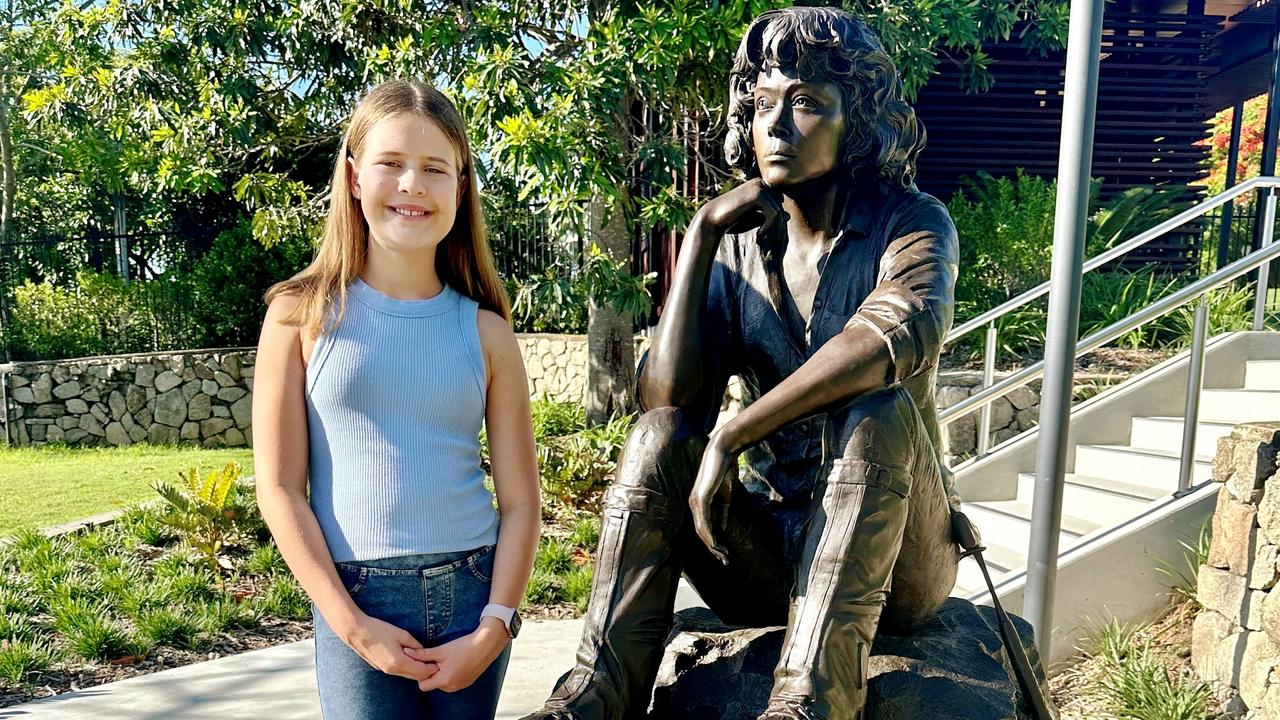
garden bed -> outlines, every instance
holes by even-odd
[[[1218,717],[1223,710],[1208,687],[1196,678],[1190,666],[1191,632],[1196,606],[1194,600],[1184,600],[1174,605],[1162,618],[1148,625],[1128,626],[1113,621],[1094,629],[1083,647],[1083,654],[1050,680],[1051,693],[1060,713],[1060,720],[1094,720],[1098,718],[1157,718],[1161,720],[1207,720]]]
[[[112,522],[51,537],[32,530],[19,531],[0,551],[0,707],[311,637],[310,602],[286,567],[251,501],[237,501],[234,490],[226,508],[235,519],[224,536],[214,569],[210,555],[195,550],[209,533],[179,531],[162,520],[171,511],[156,502],[130,507]],[[522,613],[529,620],[574,617],[584,611],[591,584],[592,556],[600,529],[594,513],[553,502],[545,512],[544,529]],[[599,493],[588,493],[583,500],[594,503]]]

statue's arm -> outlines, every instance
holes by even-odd
[[[791,422],[842,407],[864,393],[882,388],[919,374],[935,365],[952,321],[959,246],[954,227],[943,206],[932,199],[907,212],[896,225],[898,229],[882,257],[878,284],[841,331],[825,344],[795,372],[742,411],[712,439],[731,452],[741,451]]]
[[[708,396],[716,382],[709,382],[711,373],[718,373],[720,359],[707,356],[717,349],[707,340],[728,332],[728,328],[707,327],[714,319],[706,314],[708,290],[720,240],[720,233],[709,226],[700,212],[686,229],[666,303],[638,380],[638,392],[641,405],[647,409],[669,406],[678,407],[700,416],[711,401]]]

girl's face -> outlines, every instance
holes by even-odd
[[[460,161],[457,150],[437,124],[411,113],[401,113],[381,120],[368,130],[359,158],[348,158],[352,172],[352,193],[359,201],[370,232],[371,242],[400,254],[434,251],[453,226],[467,180],[460,172]]]

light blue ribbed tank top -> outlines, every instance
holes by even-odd
[[[480,463],[478,434],[483,422],[486,398],[485,367],[477,326],[477,303],[447,286],[431,299],[405,301],[388,297],[358,279],[349,288],[345,314],[337,328],[319,335],[306,371],[306,398],[308,414],[310,502],[335,562],[361,561],[415,554],[467,550],[496,542],[498,520]]]

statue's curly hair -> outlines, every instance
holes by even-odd
[[[730,78],[725,154],[728,163],[753,178],[759,174],[752,143],[753,95],[759,74],[776,67],[793,70],[802,76],[822,79],[840,86],[847,119],[841,166],[858,183],[877,178],[895,188],[909,188],[915,180],[917,156],[925,144],[925,132],[912,107],[903,99],[903,89],[896,67],[871,29],[863,21],[842,10],[826,7],[795,7],[764,12],[749,26],[736,54]]]

